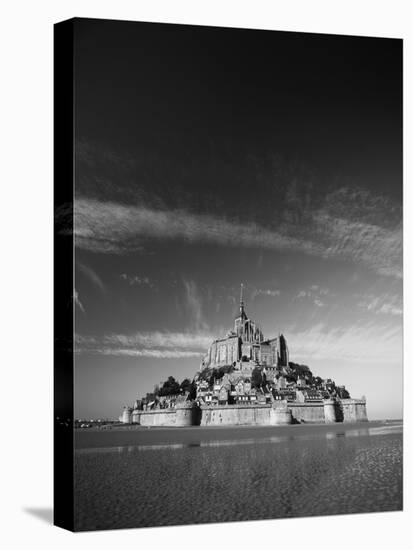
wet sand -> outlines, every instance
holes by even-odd
[[[92,428],[88,429],[80,429],[75,431],[75,448],[77,449],[161,444],[159,445],[176,444],[196,445],[201,442],[227,440],[238,440],[256,438],[269,438],[275,436],[287,437],[324,435],[328,433],[335,434],[354,429],[365,430],[369,428],[392,425],[383,421],[375,421],[347,424],[305,424],[282,426],[224,426],[202,427],[198,426],[173,428],[174,427],[164,427],[118,426],[107,429]]]
[[[271,427],[118,428],[110,430],[84,430],[76,433],[75,474],[75,531],[175,525],[202,523],[402,510],[403,424],[399,421],[324,425],[302,425]]]

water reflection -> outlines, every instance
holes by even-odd
[[[326,435],[326,439],[334,439],[338,437],[342,437],[346,435],[347,434],[343,431],[344,432],[328,432],[324,435]]]
[[[75,452],[82,454],[98,453],[119,453],[141,451],[180,450],[187,448],[197,448],[224,447],[244,445],[257,445],[270,443],[275,444],[298,440],[305,441],[324,438],[328,440],[334,440],[338,438],[343,438],[375,436],[384,435],[394,433],[402,433],[403,428],[403,424],[399,423],[391,423],[378,426],[370,426],[344,429],[336,432],[336,429],[329,431],[299,433],[284,435],[276,435],[264,437],[239,438],[231,439],[202,440],[194,442],[172,443],[143,444],[124,446],[80,449]]]
[[[403,429],[403,424],[399,423],[392,424],[388,424],[369,428],[369,435],[380,435],[388,433],[402,433]]]

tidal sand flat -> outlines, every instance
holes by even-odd
[[[375,422],[366,424],[319,426],[201,428],[82,431],[76,433],[76,467],[75,472],[76,530],[86,530],[171,525],[339,514],[402,510],[402,422]]]

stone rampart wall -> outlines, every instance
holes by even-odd
[[[198,407],[190,405],[192,406],[184,406],[168,409],[162,409],[147,411],[140,411],[138,423],[143,426],[191,426],[200,424],[200,414],[201,412]]]
[[[202,407],[201,422],[201,426],[230,425],[261,425],[259,426],[271,425],[292,424],[292,419],[291,413],[287,407],[282,405],[275,408],[271,405],[256,405],[252,406],[244,405],[224,405],[222,406]]]
[[[270,425],[270,405],[256,406],[228,405],[224,405],[222,406],[202,407],[201,426],[222,425]]]
[[[176,426],[176,413],[175,409],[166,409],[164,410],[142,411],[140,415],[140,424],[143,426]]]

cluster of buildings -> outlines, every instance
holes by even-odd
[[[222,378],[217,380],[211,385],[205,380],[199,380],[197,383],[197,400],[200,405],[250,404],[267,404],[271,403],[275,400],[281,400],[305,402],[322,402],[324,398],[329,398],[331,394],[327,391],[306,385],[300,378],[298,383],[294,382],[287,383],[286,378],[282,376],[276,380],[271,381],[269,377],[260,387],[253,387],[249,376],[245,377],[236,372],[229,373],[231,374],[226,373]]]
[[[267,404],[277,400],[305,402],[321,402],[325,399],[333,397],[350,397],[344,386],[337,387],[331,379],[324,380],[313,376],[309,369],[290,362],[288,346],[284,334],[266,340],[259,325],[247,316],[241,290],[239,313],[235,320],[233,329],[229,331],[226,337],[215,340],[209,348],[201,363],[200,369],[195,378],[197,389],[197,399],[201,405],[248,404]]]

